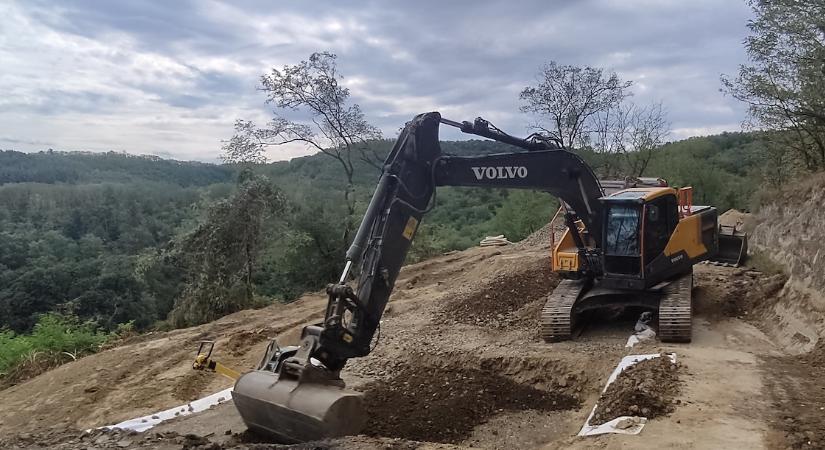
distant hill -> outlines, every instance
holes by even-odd
[[[200,187],[233,181],[238,168],[233,166],[171,160],[150,156],[137,156],[114,152],[100,153],[54,152],[25,153],[7,150],[0,152],[0,185],[29,182],[51,184],[90,184],[109,183],[126,184],[146,182],[170,183],[185,187]],[[662,149],[656,152],[644,175],[664,177],[674,184],[695,186],[697,201],[715,204],[725,208],[747,208],[750,196],[759,184],[758,173],[764,166],[763,148],[757,133],[732,133],[690,138],[666,144]],[[312,191],[332,197],[332,192],[343,190],[345,178],[338,162],[321,153],[285,161],[278,161],[256,167],[258,172],[268,176],[287,193]],[[442,141],[444,154],[463,155],[478,155],[513,151],[513,147],[487,140]],[[377,180],[378,170],[361,161],[355,160],[355,189],[358,196],[367,199]],[[617,159],[616,155],[601,155],[582,149],[581,154],[598,173]],[[369,143],[377,155],[386,155],[393,143],[390,139]]]
[[[60,183],[77,184],[110,182],[123,183],[143,181],[171,183],[186,187],[191,186],[201,186],[230,181],[235,172],[229,167],[197,162],[186,162],[159,158],[152,156],[137,156],[114,152],[102,153],[70,152],[58,152],[52,151],[33,153],[24,153],[10,150],[0,151],[0,184],[31,182],[50,184]]]

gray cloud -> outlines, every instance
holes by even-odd
[[[634,102],[663,101],[673,123],[673,139],[737,129],[745,114],[742,106],[718,93],[720,73],[733,73],[745,57],[742,45],[750,12],[743,1],[611,0],[499,2],[459,2],[421,1],[389,4],[375,1],[273,2],[261,0],[108,2],[75,0],[66,2],[24,1],[0,5],[5,27],[0,28],[0,58],[6,62],[0,81],[0,136],[24,150],[40,150],[39,142],[50,142],[64,149],[123,150],[135,153],[158,153],[184,159],[214,160],[236,117],[265,122],[270,112],[262,94],[255,90],[259,76],[270,68],[298,62],[314,51],[329,50],[338,54],[344,81],[370,120],[391,137],[413,114],[434,109],[459,120],[482,115],[515,134],[525,132],[532,119],[519,112],[518,92],[532,81],[545,61],[603,66],[634,82]],[[280,158],[306,153],[306,149],[294,147],[272,154]]]

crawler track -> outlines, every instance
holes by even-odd
[[[585,286],[585,282],[578,280],[562,280],[553,292],[548,298],[541,312],[541,334],[543,339],[547,342],[566,340],[570,339],[573,325],[572,309],[575,303]]]
[[[693,276],[692,272],[676,280],[666,287],[659,308],[659,337],[664,342],[690,342],[692,333],[692,317],[691,294],[693,283]]]

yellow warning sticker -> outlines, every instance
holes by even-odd
[[[416,230],[418,224],[418,220],[414,217],[410,216],[404,229],[402,236],[408,240],[411,240]]]

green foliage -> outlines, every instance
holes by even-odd
[[[340,276],[341,265],[347,244],[343,238],[343,230],[340,226],[340,218],[345,216],[346,210],[338,204],[337,209],[332,203],[322,208],[320,204],[309,203],[305,205],[294,203],[286,218],[286,223],[274,233],[262,261],[263,266],[255,280],[256,285],[260,286],[260,292],[284,300],[292,300],[304,292],[318,289]]]
[[[280,192],[265,178],[246,171],[241,173],[238,190],[233,195],[210,206],[203,222],[196,228],[177,242],[175,255],[186,271],[186,284],[180,295],[175,301],[170,318],[175,326],[193,325],[210,321],[222,316],[251,306],[253,302],[253,276],[261,243],[263,221],[273,214],[277,214],[284,209],[284,200]]]
[[[547,223],[558,208],[558,200],[547,193],[532,191],[489,189],[467,189],[446,187],[439,191],[437,205],[429,215],[425,216],[415,238],[408,257],[408,261],[417,261],[449,251],[464,249],[476,245],[486,236],[503,234],[511,241],[521,240]]]
[[[62,354],[71,359],[97,351],[104,342],[110,338],[109,334],[97,330],[95,326],[88,322],[82,322],[75,317],[52,313],[41,315],[30,334],[17,334],[12,331],[0,331],[0,375],[4,375],[28,359],[34,358],[36,354],[41,353],[53,355]]]
[[[644,175],[664,178],[673,186],[692,186],[694,190],[694,203],[716,206],[722,212],[731,208],[748,210],[750,206],[750,199],[762,180],[763,155],[764,145],[754,133],[725,133],[715,136],[689,139],[668,144],[655,153]]]
[[[820,1],[778,0],[749,0],[755,18],[747,23],[750,33],[745,42],[750,64],[741,65],[737,78],[731,79],[723,76],[722,81],[726,91],[739,100],[747,104],[752,124],[757,128],[788,132],[771,135],[774,151],[789,153],[810,171],[825,171],[825,71],[822,66],[825,59],[825,38],[823,18],[825,14],[825,3]]]
[[[70,312],[110,329],[122,322],[135,321],[135,326],[142,329],[163,318],[170,309],[170,300],[155,298],[146,288],[146,281],[136,274],[136,264],[142,251],[162,246],[185,228],[195,212],[192,207],[202,200],[197,188],[186,188],[173,184],[143,182],[139,184],[54,185],[31,183],[0,185],[0,328],[7,327],[17,332],[27,332],[34,326],[36,315],[56,310]]]
[[[0,185],[0,327],[22,334],[32,332],[40,315],[51,312],[67,313],[107,331],[118,330],[119,324],[128,323],[137,331],[154,326],[179,326],[210,320],[232,311],[272,300],[291,301],[304,292],[318,289],[339,277],[347,245],[342,222],[348,215],[348,207],[342,200],[348,178],[332,158],[316,155],[253,167],[256,176],[245,172],[237,183],[224,179],[205,186],[182,186],[173,178],[148,182],[143,159],[118,157],[124,160],[122,179],[141,181],[62,184],[21,183]],[[694,186],[696,203],[748,209],[756,191],[776,173],[775,158],[759,133],[727,133],[670,143],[655,151],[644,175],[663,177],[676,186]],[[485,236],[503,234],[515,242],[545,224],[559,205],[549,194],[529,191],[447,187],[438,189],[436,208],[424,217],[408,257],[409,262],[476,245]],[[353,193],[357,221],[369,202],[379,173],[366,162],[354,161]],[[508,146],[490,141],[471,140],[441,143],[445,154],[479,155],[512,151]],[[578,150],[600,175],[618,166],[620,155]],[[109,157],[85,160],[91,179],[106,172]],[[37,154],[38,164],[57,167],[68,156],[61,154]],[[384,155],[393,143],[387,141],[369,141],[369,151]],[[214,167],[202,165],[209,174]],[[236,174],[238,168],[222,169]]]
[[[509,194],[505,203],[497,209],[493,221],[498,231],[512,241],[522,240],[548,223],[560,205],[557,199],[546,193],[530,191],[514,191]]]

